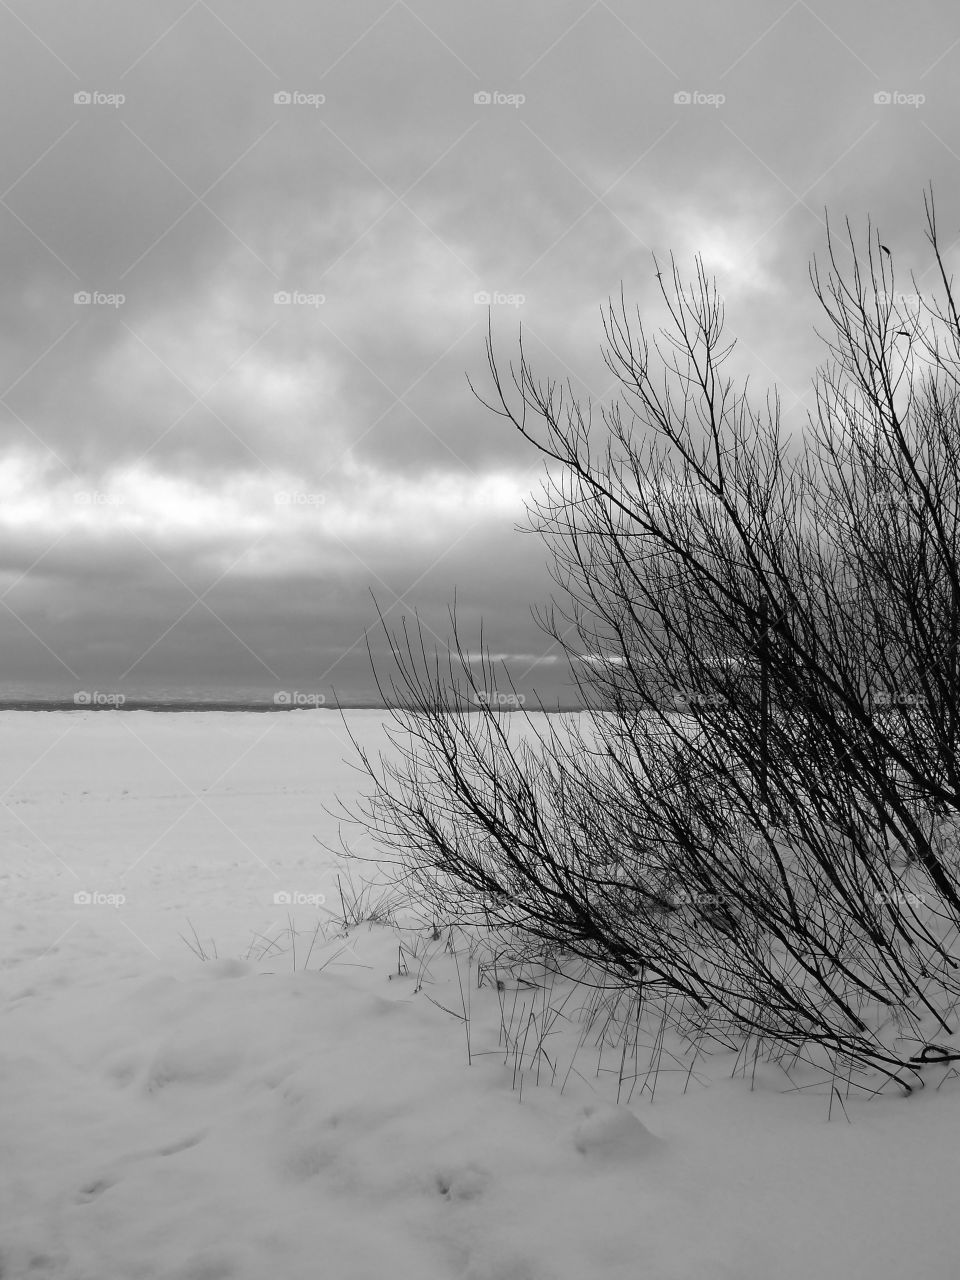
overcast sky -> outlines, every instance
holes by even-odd
[[[932,180],[948,247],[960,231],[960,11],[948,3],[628,3],[624,0],[354,0],[9,0],[0,0],[2,88],[0,454],[0,681],[83,689],[238,685],[362,694],[372,688],[363,636],[375,621],[372,591],[392,624],[417,607],[442,639],[455,588],[464,638],[511,655],[518,680],[551,696],[565,677],[528,610],[551,593],[543,543],[515,530],[543,468],[531,446],[473,399],[465,375],[483,390],[488,292],[496,347],[506,361],[514,354],[520,325],[539,374],[573,378],[583,397],[609,398],[599,307],[623,284],[628,300],[655,315],[654,254],[675,253],[684,271],[701,252],[725,299],[728,329],[756,391],[778,384],[788,425],[802,428],[820,348],[807,265],[824,247],[823,211],[861,223],[871,213],[903,274],[926,270],[922,194]]]

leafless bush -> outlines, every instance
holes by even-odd
[[[395,710],[394,758],[361,759],[374,788],[348,816],[362,823],[435,913],[528,936],[630,982],[661,984],[679,995],[702,1033],[754,1035],[800,1054],[820,1049],[855,1068],[875,1068],[908,1090],[926,1062],[945,1059],[960,987],[954,948],[960,911],[955,817],[960,807],[958,762],[960,322],[938,242],[932,194],[926,201],[927,233],[944,298],[911,310],[895,291],[893,258],[870,227],[861,248],[847,223],[845,246],[828,233],[826,277],[813,267],[812,284],[831,326],[828,361],[817,375],[817,410],[800,445],[784,440],[775,396],[759,412],[721,371],[727,355],[722,304],[698,260],[693,284],[684,286],[675,264],[657,278],[673,324],[652,340],[621,299],[604,313],[607,363],[621,383],[621,399],[602,410],[602,425],[557,382],[538,382],[523,351],[504,379],[488,337],[491,411],[507,419],[548,461],[544,492],[530,507],[531,523],[547,542],[560,597],[538,621],[563,651],[590,712],[578,720],[504,712],[476,697],[493,683],[487,659],[478,671],[456,633],[444,658],[427,652],[421,630],[389,636],[395,674],[381,692]]]

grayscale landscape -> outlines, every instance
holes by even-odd
[[[952,1275],[960,1239],[952,1198],[960,1075],[960,168],[956,131],[960,17],[947,4],[675,4],[279,0],[1,0],[0,363],[0,1280],[895,1280]]]

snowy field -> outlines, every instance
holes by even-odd
[[[0,1276],[5,1280],[760,1280],[924,1280],[956,1274],[960,1229],[955,1203],[960,1077],[944,1071],[908,1100],[893,1088],[872,1100],[855,1093],[830,1109],[829,1083],[794,1090],[781,1069],[719,1051],[691,1062],[643,1038],[626,1073],[621,1047],[598,1048],[604,1013],[590,992],[555,986],[548,996],[506,970],[478,985],[477,962],[407,911],[397,923],[341,927],[336,859],[313,838],[335,845],[334,794],[354,798],[361,780],[339,716],[313,711],[281,714],[0,713],[0,756],[3,834],[0,963]],[[381,712],[347,713],[362,742],[386,748]]]

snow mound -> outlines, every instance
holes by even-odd
[[[240,1050],[221,1043],[215,1031],[209,1039],[168,1043],[156,1053],[148,1069],[145,1084],[146,1093],[153,1094],[173,1084],[218,1084],[232,1075],[241,1063],[243,1055]]]
[[[464,1274],[464,1280],[555,1280],[556,1273],[548,1270],[532,1251],[510,1247],[500,1242],[490,1242],[477,1252],[476,1256],[471,1259]]]
[[[471,1162],[460,1165],[447,1165],[437,1170],[434,1177],[434,1183],[437,1191],[444,1199],[455,1202],[470,1201],[482,1196],[490,1183],[491,1175],[484,1167]]]
[[[574,1145],[581,1154],[598,1156],[609,1159],[628,1159],[652,1155],[662,1146],[661,1140],[654,1136],[627,1107],[605,1104],[585,1106],[582,1119],[574,1133]]]
[[[231,958],[224,958],[208,961],[204,964],[203,971],[204,975],[216,979],[236,979],[255,973],[253,966],[243,960]]]

